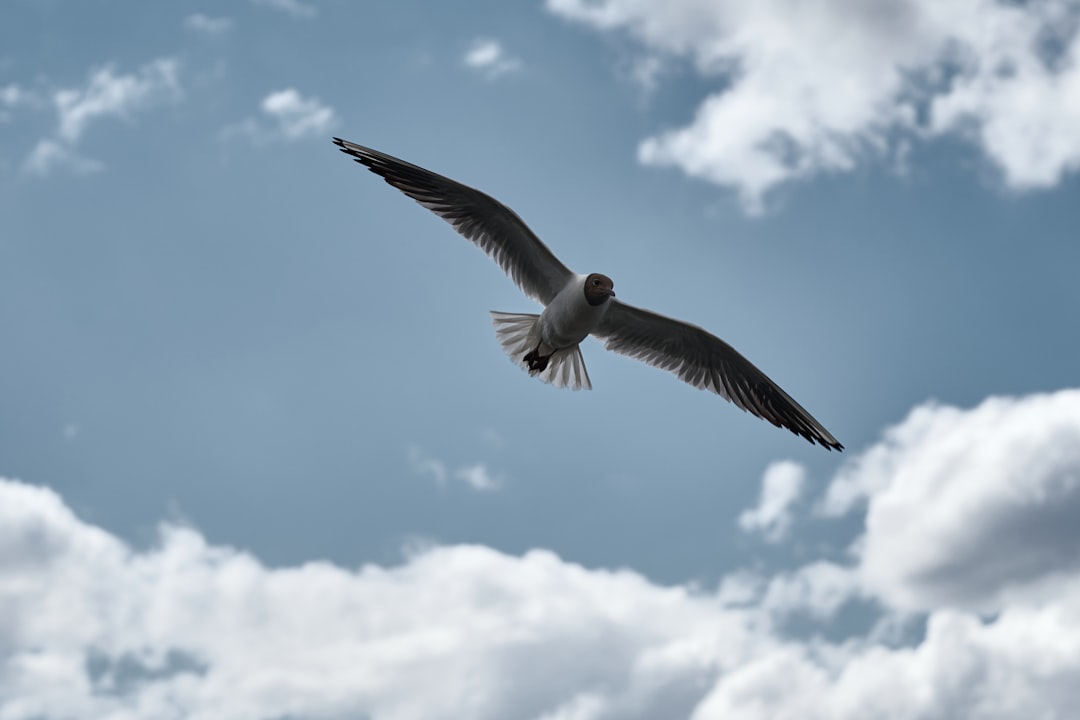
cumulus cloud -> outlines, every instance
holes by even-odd
[[[210,36],[216,36],[224,34],[230,30],[233,26],[233,20],[227,17],[213,17],[200,13],[194,13],[186,17],[184,21],[184,26],[188,29]]]
[[[691,717],[695,720],[734,718],[741,720],[767,720],[771,718],[798,718],[802,720],[825,720],[961,718],[1000,720],[1024,717],[1069,718],[1080,699],[1080,687],[1069,675],[1080,670],[1076,648],[1080,638],[1080,627],[1068,617],[1080,609],[1080,596],[1074,594],[1045,610],[1024,609],[1008,613],[987,624],[970,615],[947,610],[935,612],[929,617],[925,639],[913,648],[894,648],[857,642],[842,647],[822,644],[792,645],[761,656],[722,677]]]
[[[252,717],[373,718],[639,718],[864,720],[873,719],[1068,717],[1079,703],[1080,585],[1075,574],[1057,593],[1016,603],[989,621],[959,610],[937,609],[927,615],[925,638],[898,648],[866,635],[839,643],[785,638],[754,603],[755,590],[711,593],[680,586],[659,586],[632,572],[585,569],[540,549],[516,557],[478,546],[427,547],[393,567],[370,565],[351,570],[320,562],[273,570],[242,551],[211,544],[194,529],[163,525],[156,547],[138,551],[75,516],[55,492],[0,478],[0,688],[0,716],[7,718],[248,718]],[[819,597],[808,604],[787,583],[772,607],[827,607],[844,594],[844,572],[817,563],[798,573]]]
[[[782,461],[769,464],[762,479],[762,487],[758,506],[744,511],[738,516],[738,526],[747,533],[759,532],[767,542],[776,543],[785,538],[793,521],[792,506],[800,497],[805,481],[805,469],[800,465],[791,461]]]
[[[841,607],[850,601],[863,596],[859,577],[854,568],[825,561],[814,561],[793,571],[778,573],[760,586],[759,602],[762,608],[773,616],[781,619],[793,615],[806,615],[821,620],[832,619]]]
[[[104,168],[103,163],[80,156],[77,149],[88,128],[103,118],[132,119],[136,114],[167,103],[177,102],[184,96],[179,80],[179,63],[175,59],[161,58],[144,65],[133,73],[121,74],[109,65],[92,71],[85,86],[74,89],[62,89],[53,93],[51,99],[57,112],[58,126],[55,135],[41,139],[24,162],[24,171],[37,174],[46,174],[60,167],[80,174]]]
[[[463,61],[466,66],[479,72],[489,79],[494,79],[520,70],[522,64],[519,59],[508,54],[499,41],[488,38],[482,38],[474,41],[472,45],[465,55]]]
[[[447,718],[566,717],[587,707],[595,716],[687,716],[718,667],[738,657],[750,637],[739,612],[719,612],[712,602],[680,588],[659,587],[630,572],[588,571],[540,550],[517,557],[474,546],[434,548],[390,569],[371,565],[353,572],[319,562],[275,571],[242,552],[210,545],[193,530],[167,526],[156,549],[137,553],[103,531],[81,522],[48,490],[3,480],[0,486],[0,585],[5,611],[0,618],[0,676],[3,717],[193,717]]]
[[[994,397],[969,410],[929,403],[915,409],[904,421],[887,431],[882,441],[845,466],[830,485],[821,507],[824,514],[835,517],[866,505],[866,533],[857,544],[864,586],[894,608],[921,610],[947,605],[986,611],[999,611],[1015,594],[1056,588],[1059,575],[1080,572],[1080,451],[1080,390],[1072,389],[1017,398]]]
[[[689,175],[735,189],[749,212],[761,212],[767,193],[780,184],[825,173],[850,171],[868,158],[890,157],[901,163],[912,141],[954,134],[971,139],[999,169],[1007,187],[1020,190],[1053,186],[1080,164],[1080,78],[1080,5],[1073,0],[1039,0],[1027,3],[987,0],[942,3],[935,0],[888,0],[884,2],[801,3],[796,0],[765,0],[761,2],[682,0],[646,4],[635,0],[547,0],[550,11],[601,30],[628,34],[638,42],[645,57],[687,58],[699,74],[716,80],[717,90],[703,99],[688,124],[647,137],[639,147],[639,159],[647,164],[676,166]]]
[[[310,137],[321,137],[326,135],[340,122],[333,108],[324,104],[317,98],[302,96],[294,87],[268,94],[260,103],[261,115],[257,118],[250,118],[238,124],[227,127],[222,132],[223,137],[245,136],[255,142],[294,141]]]

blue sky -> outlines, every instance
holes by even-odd
[[[1080,614],[1075,515],[1080,511],[1080,335],[1077,331],[1080,207],[1080,8],[1075,1],[821,4],[600,0],[460,4],[269,0],[202,5],[14,0],[0,10],[0,590],[15,608],[0,631],[0,718],[47,717],[762,717],[875,717],[871,699],[892,693],[899,717],[1052,715],[1076,704],[1076,661],[1038,643],[1071,630],[1052,619]],[[848,449],[830,454],[648,366],[583,344],[594,391],[571,394],[530,379],[502,355],[486,312],[536,309],[484,255],[423,209],[335,151],[332,135],[374,147],[485,190],[513,208],[572,269],[611,275],[622,300],[702,325],[734,345],[811,411]],[[993,672],[1019,672],[1016,689],[996,701]],[[1038,678],[1023,673],[1025,653],[1056,657]]]

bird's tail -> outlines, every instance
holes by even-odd
[[[541,380],[560,388],[567,387],[573,390],[592,388],[579,346],[556,351],[546,358],[542,358],[539,369],[532,369],[525,358],[539,348],[540,342],[538,327],[539,314],[516,314],[491,311],[492,320],[499,343],[513,362]]]

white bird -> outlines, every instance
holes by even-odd
[[[765,374],[725,342],[699,327],[615,300],[612,279],[602,274],[577,275],[560,262],[515,212],[487,194],[384,153],[334,137],[336,146],[384,180],[439,216],[492,257],[525,294],[546,307],[540,315],[491,312],[498,341],[511,359],[536,377],[557,387],[592,389],[578,344],[591,334],[605,341],[605,348],[671,371],[688,384],[716,393],[746,411],[831,450],[844,448],[824,427]]]

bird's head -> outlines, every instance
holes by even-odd
[[[597,273],[593,273],[586,278],[584,290],[584,294],[587,301],[591,306],[599,306],[606,302],[610,297],[614,297],[613,282],[610,278],[602,274]]]

